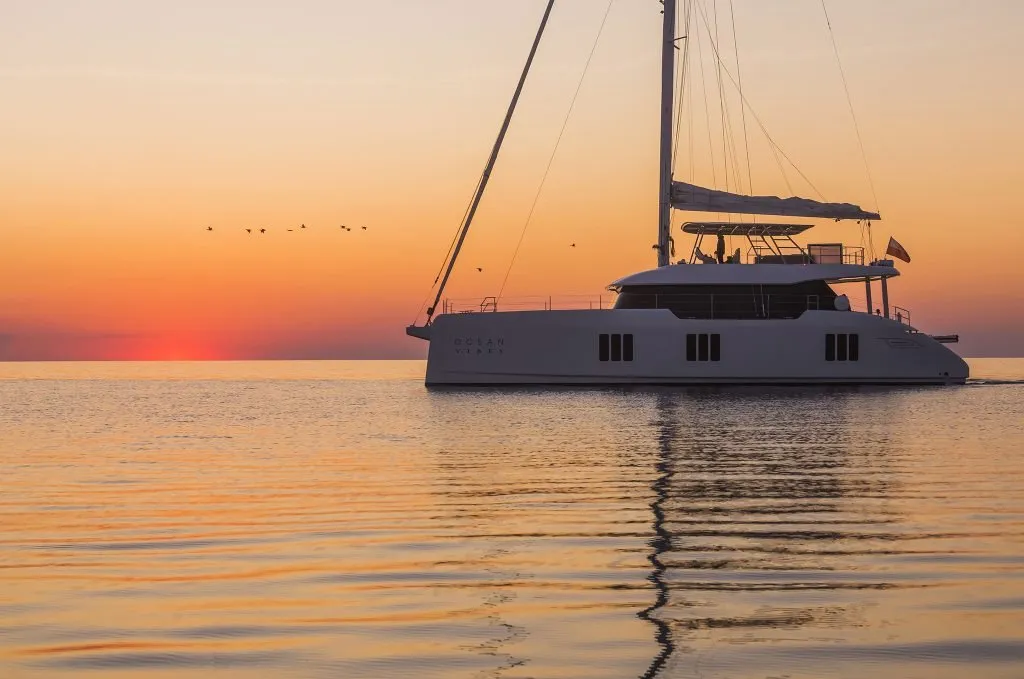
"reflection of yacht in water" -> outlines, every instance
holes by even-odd
[[[900,527],[904,517],[888,501],[901,487],[886,445],[859,446],[858,411],[879,398],[894,406],[899,403],[898,392],[831,390],[781,388],[629,391],[630,398],[644,397],[654,410],[641,409],[655,436],[654,466],[649,482],[650,534],[647,544],[649,599],[635,615],[649,625],[656,648],[640,677],[721,676],[787,676],[786,649],[800,653],[809,644],[871,643],[861,614],[901,586],[878,556],[914,554],[915,535]],[[800,668],[809,676],[824,676],[836,670],[827,654],[819,660],[827,665],[817,672],[814,657],[800,657]],[[898,407],[885,409],[885,427],[899,422]],[[758,661],[757,672],[743,673],[743,659]]]
[[[899,275],[892,260],[866,258],[864,249],[831,242],[801,245],[793,238],[812,227],[788,222],[790,218],[853,220],[868,225],[880,216],[852,204],[730,193],[673,180],[674,75],[677,49],[685,37],[676,36],[677,0],[664,0],[658,243],[658,267],[619,279],[609,286],[618,295],[612,309],[601,303],[559,310],[546,301],[543,310],[523,310],[493,297],[468,310],[441,298],[481,199],[553,5],[551,0],[507,116],[451,253],[424,326],[409,326],[407,334],[430,341],[426,384],[659,384],[768,383],[875,383],[936,384],[965,382],[968,365],[944,345],[957,337],[928,335],[911,326],[908,311],[889,305],[888,280]],[[682,227],[695,240],[688,259],[671,264],[674,243],[670,234],[672,209],[719,214],[770,215],[784,218],[785,223],[690,222]],[[854,310],[848,297],[833,290],[836,284],[860,284],[866,296],[864,307]],[[887,253],[909,260],[901,246],[892,240]],[[704,254],[704,239],[714,241],[714,255]],[[727,254],[726,239],[742,244]],[[881,295],[877,307],[872,298],[876,289]]]

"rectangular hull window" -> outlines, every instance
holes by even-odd
[[[834,334],[826,334],[825,360],[829,362],[837,361],[841,362],[854,361],[859,361],[859,335],[855,334],[844,334],[846,333]]]
[[[634,340],[632,334],[599,334],[599,346],[598,357],[600,362],[632,362],[634,359]]]
[[[686,361],[691,362],[697,361],[704,362],[717,362],[721,360],[721,338],[720,334],[708,334],[697,333],[693,334],[688,334],[686,340]]]

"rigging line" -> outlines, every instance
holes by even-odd
[[[699,60],[701,80],[703,95],[706,127],[709,147],[709,156],[712,178],[712,185],[715,189],[719,188],[717,181],[714,153],[711,128],[711,121],[709,109],[705,74],[701,33],[696,30],[698,56]]]
[[[786,173],[785,168],[774,145],[770,143],[769,147],[782,176],[785,184],[790,195],[796,195]]]
[[[739,56],[734,7],[733,0],[729,1],[733,38],[739,93],[742,101],[742,80]],[[753,196],[752,179],[752,173],[750,157],[749,141],[746,122],[745,107],[741,104],[741,115],[744,137],[744,144],[746,159],[748,179],[748,193]]]
[[[730,192],[729,175],[729,160],[727,140],[727,110],[722,83],[721,71],[722,67],[721,60],[717,60],[715,71],[719,97],[720,121],[722,133],[724,171],[725,177],[725,190]],[[717,0],[712,0],[712,9],[714,21],[714,32],[709,28],[709,40],[717,54],[718,30]]]
[[[732,128],[732,122],[728,99],[724,96],[722,103],[725,113],[725,118],[727,123],[726,134],[726,139],[728,143],[729,154],[732,160],[732,175],[738,191],[742,192],[743,189],[740,174],[741,169],[738,154],[736,150],[736,136]]]
[[[523,90],[553,8],[555,0],[548,0],[545,11],[510,104],[484,170],[481,181],[465,221],[461,228],[460,235],[447,266],[433,303],[427,310],[428,324],[432,318],[446,286],[480,203],[499,154]]]
[[[676,96],[674,101],[676,116],[673,125],[673,149],[672,156],[673,168],[676,155],[680,131],[681,121],[680,109],[683,96],[683,82],[685,70],[685,64],[681,64],[679,60],[674,60],[675,66],[674,81],[678,80],[679,86],[675,92]],[[675,35],[680,36],[680,16],[677,12],[676,18]]]
[[[441,277],[444,267],[447,263],[458,237],[461,227],[464,223],[473,203],[473,198],[478,190],[483,179],[483,174],[481,174],[474,188],[474,190],[467,204],[464,214],[459,223],[460,227],[454,233],[448,250],[431,287],[431,289],[436,286]]]
[[[825,0],[821,0],[821,4],[832,43],[836,60],[840,74],[853,124],[871,192],[875,205],[875,210],[879,211],[879,204],[863,141],[848,85],[837,44],[828,13]]]
[[[692,0],[684,4],[684,11],[677,19],[676,33],[679,40],[683,40],[683,57],[679,62],[679,71],[678,78],[679,84],[676,102],[676,118],[674,134],[672,158],[673,168],[678,157],[678,149],[681,133],[684,110],[683,101],[688,91],[686,75],[688,71],[689,45],[689,39],[687,35],[690,21],[689,12],[692,4]],[[679,20],[683,21],[682,25],[678,24]]]
[[[695,152],[693,140],[694,139],[693,120],[693,94],[694,88],[692,85],[687,88],[687,138],[688,152],[689,170],[688,181],[694,183],[695,167]]]
[[[480,183],[483,179],[483,175],[481,174],[470,198],[463,216],[459,223],[459,226],[454,233],[447,252],[441,264],[433,282],[420,305],[417,309],[416,315],[413,321],[413,326],[419,318],[426,306],[431,294],[439,281],[458,238],[461,228],[472,205],[473,197],[479,189]]]
[[[672,155],[672,165],[674,173],[679,157],[679,146],[682,133],[683,119],[686,114],[687,128],[687,143],[691,176],[692,174],[693,152],[692,145],[692,115],[688,115],[692,104],[687,102],[692,102],[692,87],[688,78],[691,56],[689,32],[690,24],[690,15],[693,0],[685,0],[683,12],[677,15],[677,25],[676,32],[679,40],[683,40],[683,56],[679,63],[678,93],[676,101],[676,115]]]
[[[526,231],[532,220],[564,134],[566,130],[584,81],[604,30],[611,10],[615,0],[609,0],[594,42],[585,64],[562,125],[532,204],[509,265],[495,301],[500,301],[507,282],[524,240]]]
[[[809,179],[774,140],[769,134],[765,125],[745,96],[741,94],[741,101],[750,111],[754,119],[769,142],[778,152],[793,168],[808,185],[822,200],[826,200],[824,196]],[[733,84],[738,90],[738,83],[732,76],[727,67],[722,64],[722,70]],[[717,50],[716,46],[712,43],[712,47],[715,56],[719,63],[722,63],[721,57]],[[710,31],[706,17],[702,14],[702,19],[705,23],[705,27]]]
[[[719,57],[716,61],[716,77],[718,86],[723,148],[723,160],[725,173],[726,191],[730,191],[729,182],[729,176],[730,168],[738,191],[742,192],[742,186],[738,172],[738,164],[734,138],[731,126],[731,116],[729,112],[728,100],[724,90],[721,74],[724,67],[723,62]],[[714,25],[713,35],[711,27],[707,25],[706,10],[702,6],[698,6],[705,20],[711,44],[717,56],[718,52],[719,36],[717,5],[717,0],[712,0],[712,6]],[[729,166],[730,149],[732,158],[732,167]]]
[[[692,102],[693,86],[689,77],[692,66],[692,54],[689,35],[693,0],[686,0],[682,14],[682,26],[677,28],[677,32],[685,38],[679,76],[679,89],[676,108],[675,136],[672,155],[672,165],[675,172],[679,157],[679,148],[682,132],[684,115],[686,120],[688,160],[691,182],[693,171],[693,131]]]
[[[723,140],[724,154],[732,159],[732,176],[738,192],[743,192],[742,183],[740,177],[740,165],[736,149],[735,136],[732,126],[732,121],[727,93],[722,85],[721,68],[724,64],[720,61],[717,73],[719,84],[720,107],[723,121]],[[720,45],[719,19],[717,9],[717,0],[713,0],[715,31],[714,42]],[[730,222],[732,217],[730,214]]]
[[[695,169],[694,126],[693,103],[693,96],[694,88],[691,82],[687,88],[687,138],[689,169],[688,182],[694,183]],[[693,0],[689,0],[687,8],[687,30],[689,33],[691,16],[692,4]],[[687,69],[692,69],[692,59],[688,59]]]

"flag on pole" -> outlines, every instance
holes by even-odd
[[[906,262],[908,263],[912,262],[910,256],[904,247],[897,241],[893,238],[891,236],[886,250],[886,254]]]

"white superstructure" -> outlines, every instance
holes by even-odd
[[[794,239],[812,227],[806,224],[776,223],[690,222],[681,227],[694,240],[689,258],[672,265],[671,209],[710,212],[872,221],[881,217],[851,204],[769,196],[745,196],[673,181],[671,171],[672,94],[675,44],[675,0],[665,0],[660,198],[657,253],[659,267],[619,279],[608,286],[613,295],[558,310],[553,300],[539,300],[536,309],[520,310],[513,304],[488,298],[475,307],[461,308],[442,300],[443,290],[486,184],[554,1],[549,0],[540,31],[457,243],[425,325],[408,327],[407,334],[430,341],[426,381],[427,385],[776,384],[962,384],[968,376],[967,364],[943,344],[958,341],[955,336],[929,336],[910,325],[910,313],[889,302],[888,280],[899,275],[891,260],[866,261],[864,249],[833,242],[801,244]],[[852,284],[865,292],[858,309],[837,288]],[[709,255],[702,247],[708,238],[715,244]]]

